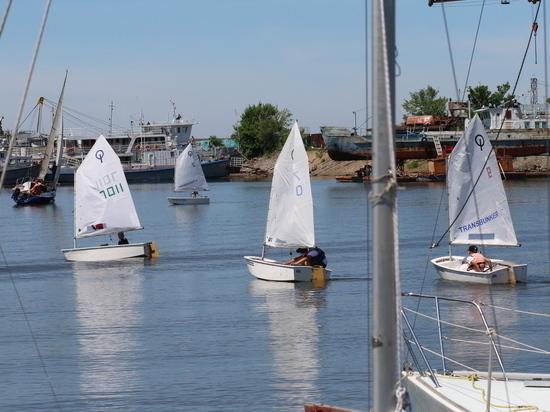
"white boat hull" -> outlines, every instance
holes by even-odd
[[[208,197],[194,197],[196,198],[190,197],[168,197],[168,201],[173,205],[183,205],[204,204],[209,204],[210,202],[210,198]]]
[[[285,265],[270,259],[262,259],[261,257],[245,256],[249,272],[258,279],[273,281],[290,282],[308,282],[314,280],[330,280],[331,270],[317,266],[307,266]]]
[[[460,282],[487,284],[502,284],[520,282],[527,282],[527,264],[520,264],[504,260],[496,259],[491,259],[493,266],[493,271],[480,272],[463,270],[460,269],[462,263],[463,257],[455,256],[446,256],[431,260],[441,278],[445,280]]]
[[[137,258],[141,257],[145,258],[149,258],[158,256],[157,248],[155,242],[150,242],[146,243],[142,243],[121,245],[103,245],[99,246],[70,249],[63,249],[62,251],[68,261],[83,262],[93,262],[118,260],[130,258]]]
[[[452,376],[437,376],[438,383],[442,386],[436,387],[427,375],[422,376],[417,373],[407,374],[405,381],[411,402],[415,411],[432,412],[487,412],[487,402],[484,396],[488,393],[487,374],[483,372],[476,372],[478,380],[473,382],[467,377],[473,373],[456,371]],[[550,410],[550,374],[507,374],[508,381],[502,379],[502,374],[493,373],[493,379],[491,383],[491,404],[490,411],[521,410],[520,405],[530,405],[533,410],[546,411]]]

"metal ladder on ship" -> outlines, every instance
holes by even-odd
[[[437,135],[433,135],[432,138],[438,156],[442,156],[443,152],[442,153],[442,148],[439,136]]]

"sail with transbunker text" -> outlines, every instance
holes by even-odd
[[[447,173],[447,182],[449,213],[449,229],[450,245],[473,245],[477,247],[494,246],[519,246],[516,236],[496,156],[480,119],[476,114],[470,122],[463,135],[457,143],[448,160]],[[431,260],[442,279],[455,281],[492,284],[497,283],[513,283],[527,280],[527,265],[500,259],[491,259],[492,267],[486,267],[483,272],[469,270],[463,264],[464,256],[454,256],[450,255]]]

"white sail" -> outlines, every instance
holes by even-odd
[[[297,121],[295,122],[275,165],[271,191],[267,222],[265,244],[274,247],[292,248],[297,247],[315,247],[313,205],[310,181],[308,157],[300,134]]]
[[[61,134],[61,122],[63,106],[63,100],[64,92],[67,76],[67,71],[66,73],[64,81],[55,113],[52,123],[52,125],[49,136],[47,142],[45,153],[40,166],[40,170],[38,175],[38,179],[44,179],[47,173],[52,154],[53,153],[54,143],[58,135]]]
[[[452,151],[447,168],[447,182],[449,197],[450,240],[452,244],[474,244],[508,246],[514,246],[518,245],[495,153],[477,114],[472,120]]]
[[[123,170],[120,160],[103,135],[101,134],[75,173],[75,238],[81,238],[132,230],[142,229]]]
[[[175,176],[174,180],[176,192],[198,190],[209,190],[209,188],[198,156],[191,144],[188,144],[185,150],[177,157],[175,168]]]

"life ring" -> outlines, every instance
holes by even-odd
[[[426,142],[429,140],[425,137],[422,137],[421,141],[425,143]]]
[[[136,151],[140,151],[141,150],[141,146],[140,145],[136,145],[135,148]]]
[[[71,147],[67,149],[67,152],[71,153],[74,152],[74,148]]]
[[[150,146],[145,146],[145,150],[148,151],[150,150]]]
[[[160,146],[159,145],[155,145],[155,147],[154,147],[156,151],[160,150]]]

